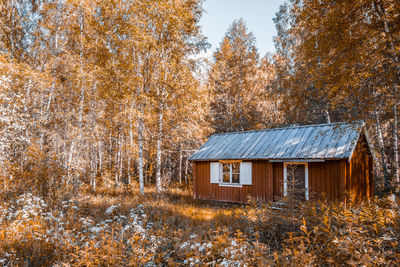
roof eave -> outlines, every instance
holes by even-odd
[[[251,161],[262,160],[266,160],[270,162],[324,162],[328,160],[347,160],[347,157],[335,157],[331,158],[286,158],[282,159],[276,158],[271,159],[269,158],[220,158],[200,159],[188,159],[188,161],[193,161],[191,162],[198,161],[204,162],[209,161],[232,160]]]
[[[357,135],[356,141],[351,149],[348,159],[349,164],[354,153],[356,147],[360,138],[362,132],[365,135],[369,149],[371,149],[370,146],[371,142],[366,129],[366,123],[363,121],[361,126],[358,132],[358,137]]]

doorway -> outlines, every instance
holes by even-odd
[[[301,200],[309,200],[308,179],[308,163],[300,162],[285,162],[283,167],[284,169],[284,196],[290,196],[296,199]]]

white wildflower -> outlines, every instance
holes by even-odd
[[[113,205],[109,207],[106,211],[106,214],[111,214],[114,210],[115,209],[119,207],[121,205],[119,204],[117,205]]]
[[[197,235],[196,234],[192,234],[192,236],[191,234],[189,238],[192,239],[197,238]]]
[[[189,244],[188,242],[184,242],[181,246],[181,250],[182,249],[186,248]]]
[[[100,231],[104,229],[105,228],[99,227],[92,227],[91,230],[92,233],[96,233],[96,234],[100,232]]]

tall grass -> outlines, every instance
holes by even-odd
[[[116,266],[125,265],[219,265],[223,266],[252,265],[397,265],[400,260],[400,209],[397,201],[386,199],[377,199],[349,206],[342,203],[330,203],[325,201],[300,203],[291,201],[262,204],[250,199],[247,205],[231,204],[193,200],[190,191],[172,189],[161,195],[156,194],[154,188],[149,188],[144,197],[139,195],[136,189],[125,191],[104,191],[95,195],[86,192],[79,197],[61,202],[55,206],[47,206],[42,199],[30,194],[21,195],[17,198],[4,201],[0,208],[0,265],[11,266],[34,266],[67,265],[87,266],[98,265]]]

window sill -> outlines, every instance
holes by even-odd
[[[240,184],[224,183],[220,183],[219,186],[226,187],[236,187],[240,188],[243,186]]]

